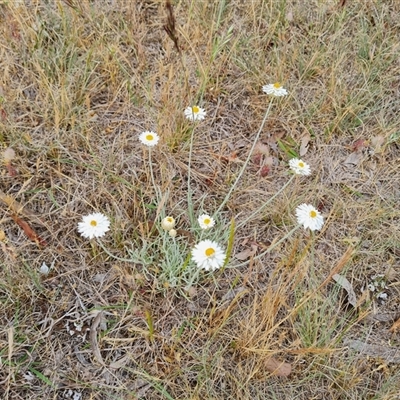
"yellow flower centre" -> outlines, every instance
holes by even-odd
[[[168,217],[167,220],[167,222],[172,223],[173,222],[173,218],[172,217]]]
[[[199,107],[195,106],[192,107],[192,112],[195,114],[199,113],[200,110]]]
[[[205,251],[205,255],[208,257],[210,257],[214,255],[215,254],[215,250],[212,248],[207,248]]]
[[[96,227],[97,225],[97,221],[95,220],[91,220],[90,223],[91,226]]]
[[[310,213],[310,217],[312,218],[316,218],[317,216],[317,212],[313,210],[311,210]]]
[[[299,162],[298,165],[301,169],[302,168],[305,166],[303,162]]]
[[[277,89],[281,88],[281,84],[277,82],[275,83],[273,84],[275,85],[273,85],[275,89]]]
[[[211,223],[211,220],[207,218],[206,219],[205,218],[203,222],[205,222],[203,223],[207,225]]]
[[[147,135],[146,136],[146,140],[151,141],[154,139],[153,135],[149,134]]]

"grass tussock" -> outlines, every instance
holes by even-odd
[[[0,181],[0,390],[4,399],[377,399],[398,400],[400,376],[397,360],[386,355],[400,348],[398,324],[400,297],[399,274],[400,238],[398,201],[400,192],[399,145],[399,4],[394,1],[218,1],[32,1],[1,1],[0,147],[2,158]],[[192,247],[205,238],[218,242],[229,255],[222,268],[209,273],[196,267],[190,256]],[[87,240],[78,234],[77,225],[84,215],[100,212],[110,218],[110,230],[99,240]],[[296,230],[295,209],[302,203],[313,204],[325,219],[321,231]],[[311,165],[311,176],[288,176],[288,161],[299,156]],[[290,95],[271,100],[260,88],[280,81]],[[192,124],[182,112],[194,104],[205,109],[207,118]],[[354,339],[383,347],[380,355],[359,351],[348,344]],[[161,141],[150,149],[137,140],[142,131],[158,132]],[[349,304],[350,292],[332,279],[336,273],[346,277],[356,297],[356,308]],[[203,213],[215,217],[215,226],[206,232],[198,228],[197,217]],[[172,215],[176,221],[176,238],[161,228],[161,219]]]

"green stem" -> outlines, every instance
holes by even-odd
[[[198,278],[200,274],[201,270],[200,268],[196,268],[195,272],[194,273],[191,278],[190,278],[188,283],[187,283],[185,287],[188,289],[191,287]]]
[[[131,259],[127,259],[116,256],[111,253],[104,247],[103,243],[99,240],[97,242],[100,246],[105,252],[108,255],[114,259],[120,261],[127,262],[131,262],[132,264],[133,260]]]
[[[264,117],[259,129],[253,142],[253,144],[248,154],[247,158],[238,175],[234,183],[231,187],[228,193],[223,201],[215,213],[216,216],[222,209],[225,205],[229,199],[232,193],[235,189],[245,170],[246,169],[254,150],[266,121],[271,108],[273,102],[271,100],[267,109]]]

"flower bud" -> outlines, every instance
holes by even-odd
[[[161,225],[164,230],[169,231],[174,228],[175,224],[175,219],[169,215],[162,220]]]
[[[176,237],[177,233],[178,232],[174,229],[170,229],[172,230],[169,230],[169,235],[172,237]]]

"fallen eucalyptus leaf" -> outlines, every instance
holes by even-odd
[[[363,160],[364,156],[362,152],[354,151],[356,152],[353,152],[348,156],[344,162],[344,164],[348,166],[353,165],[357,166]]]
[[[352,306],[356,308],[357,306],[357,301],[355,293],[353,288],[350,282],[343,276],[338,274],[333,274],[332,279],[336,282],[344,289],[345,289],[348,295],[348,301]]]
[[[11,217],[23,230],[24,232],[28,237],[30,239],[35,242],[39,245],[46,246],[47,244],[45,240],[41,238],[29,224],[25,221],[20,218],[16,215],[12,214]]]
[[[101,365],[105,366],[105,364],[101,355],[100,350],[98,345],[97,334],[97,330],[101,322],[102,322],[103,313],[101,310],[94,319],[90,328],[90,342],[92,351],[96,359]]]
[[[240,252],[235,255],[235,258],[241,261],[243,261],[255,255],[256,251],[257,253],[258,246],[252,243],[251,248],[248,248]]]
[[[397,333],[397,331],[400,331],[400,317],[392,326],[392,327],[388,330],[394,334],[395,333]]]
[[[278,360],[274,358],[271,358],[267,360],[265,364],[265,368],[274,375],[276,376],[285,377],[289,376],[292,370],[291,364],[284,362]]]
[[[302,136],[301,141],[299,152],[300,157],[303,157],[308,151],[310,139],[311,138],[309,133],[306,133]]]

